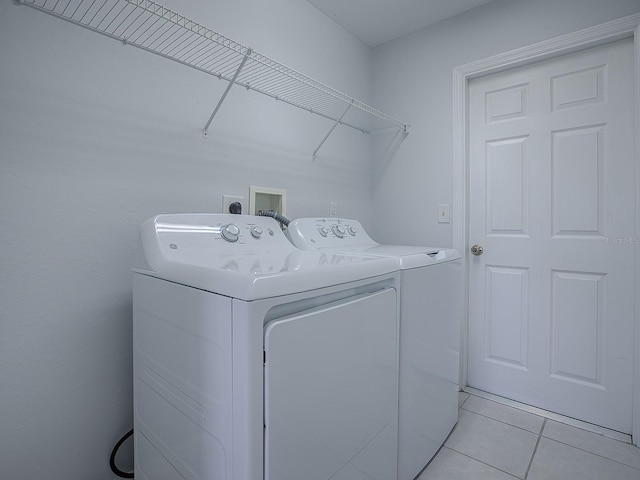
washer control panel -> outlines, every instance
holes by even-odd
[[[357,220],[338,218],[301,218],[291,222],[288,227],[286,234],[295,246],[302,249],[311,249],[341,247],[370,246],[378,245],[366,232],[362,226]]]
[[[339,225],[335,225],[332,227],[332,231],[336,237],[341,238],[343,238],[346,232],[346,231],[343,226],[338,224]]]

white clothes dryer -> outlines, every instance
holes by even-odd
[[[175,214],[154,216],[141,225],[140,249],[133,269],[134,405],[135,474],[137,479],[278,480],[388,480],[397,478],[398,293],[398,273],[393,260],[298,250],[286,238],[276,221],[267,217],[209,214]]]
[[[412,480],[420,473],[442,445],[458,420],[458,408],[462,270],[460,255],[456,250],[429,247],[379,244],[370,237],[357,220],[333,218],[300,218],[289,223],[287,235],[294,245],[302,249],[314,249],[318,251],[394,259],[401,274],[400,287],[400,364],[399,389],[398,480]]]

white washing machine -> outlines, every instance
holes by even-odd
[[[357,257],[332,253],[301,251],[289,243],[276,221],[267,217],[208,214],[159,215],[142,223],[139,253],[134,267],[133,286],[135,477],[139,480],[190,479],[223,480],[388,480],[397,478],[398,299],[396,294],[399,280],[395,263],[389,259]]]
[[[396,245],[380,245],[370,237],[357,220],[330,218],[301,218],[288,224],[287,234],[293,244],[302,249],[314,249],[327,253],[332,252],[394,259],[401,273],[400,288],[400,356],[399,401],[398,480],[413,480],[435,454],[446,439],[457,421],[458,408],[460,339],[461,312],[460,308],[462,269],[459,252],[451,249]]]

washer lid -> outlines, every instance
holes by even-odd
[[[406,269],[413,268],[456,260],[462,257],[455,249],[447,249],[432,247],[411,246],[401,245],[377,245],[373,246],[353,246],[342,248],[323,248],[318,251],[326,252],[341,253],[351,255],[363,255],[368,256],[393,258],[397,263],[400,269]]]
[[[291,242],[299,248],[354,255],[366,255],[380,257],[393,257],[400,269],[414,268],[459,259],[460,255],[456,250],[433,247],[398,245],[380,245],[372,239],[357,220],[337,218],[301,218],[293,221],[289,224],[287,235]]]
[[[143,223],[140,230],[140,246],[133,271],[232,297],[247,300],[271,297],[312,290],[396,272],[399,266],[391,259],[350,255],[336,252],[302,251],[293,246],[285,237],[278,224],[273,218],[242,215],[202,214],[175,214],[154,216]]]

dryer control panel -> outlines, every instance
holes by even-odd
[[[287,231],[287,235],[294,245],[303,249],[311,249],[341,247],[364,246],[374,246],[379,245],[367,233],[358,220],[338,218],[301,218],[290,222]]]
[[[273,218],[257,216],[224,214],[170,214],[154,216],[143,223],[140,230],[141,246],[134,268],[158,273],[179,268],[192,272],[198,270],[204,270],[244,271],[252,274],[279,271],[286,265],[294,263],[292,259],[299,251],[286,238],[279,225]]]
[[[157,242],[160,250],[194,249],[205,249],[216,254],[227,253],[241,254],[252,253],[258,248],[262,249],[266,247],[290,250],[291,246],[287,241],[277,222],[273,218],[245,215],[219,214],[177,214],[173,215],[159,215],[148,221],[142,228],[143,235],[147,234]]]

